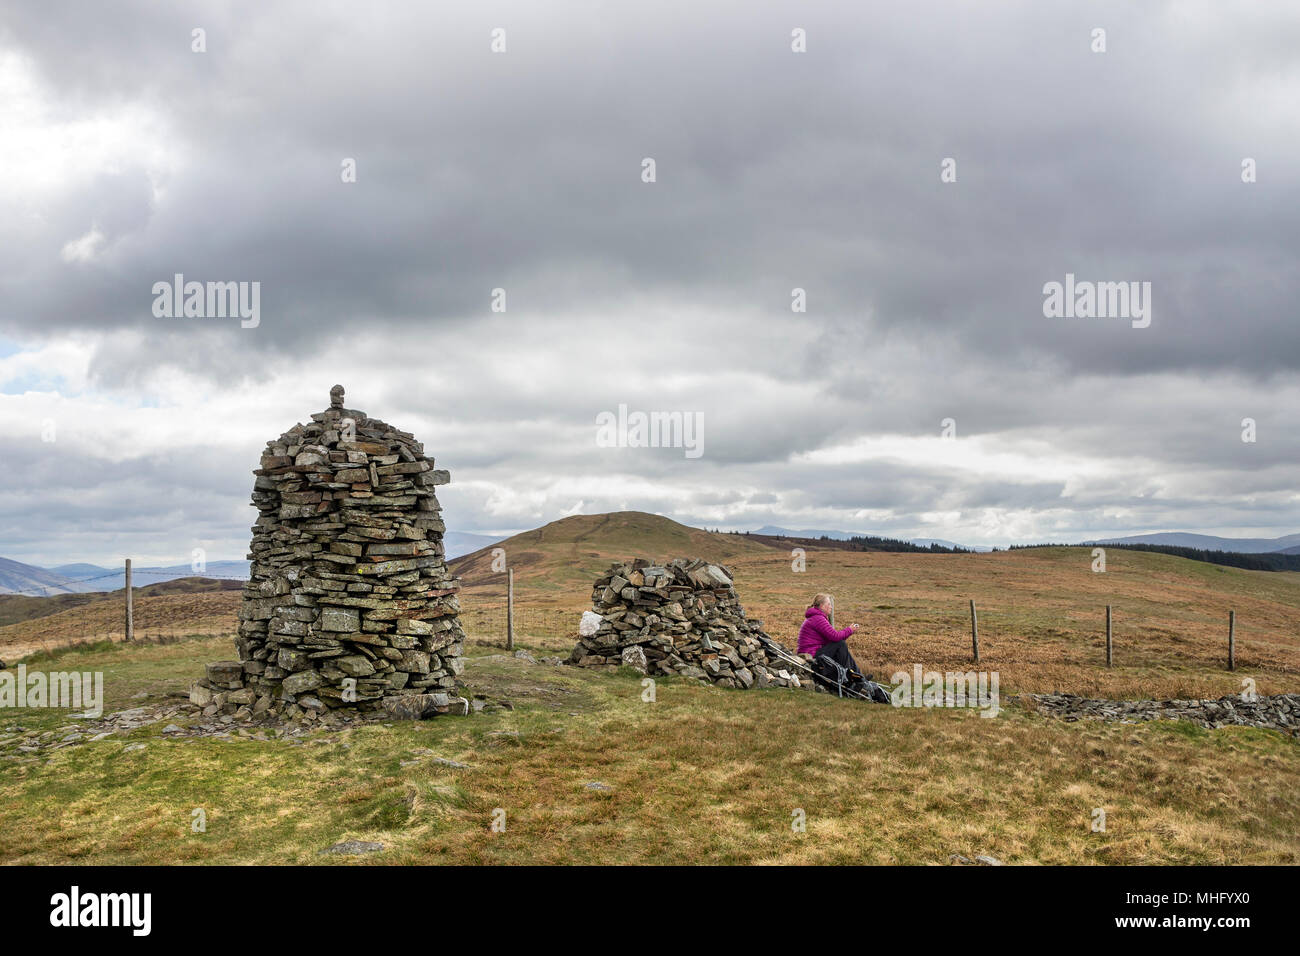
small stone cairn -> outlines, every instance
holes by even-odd
[[[769,652],[759,637],[771,639],[762,631],[762,621],[747,619],[733,585],[734,576],[726,567],[697,559],[679,558],[661,566],[643,558],[613,566],[594,583],[592,613],[601,619],[597,626],[585,626],[568,662],[583,667],[614,667],[625,664],[647,674],[678,675],[733,688],[770,687],[813,688],[812,678],[802,679],[797,667]]]
[[[391,717],[418,718],[440,713],[468,713],[468,701],[456,695],[456,678],[461,672],[464,634],[458,621],[458,584],[445,567],[442,537],[445,529],[434,488],[449,481],[412,435],[343,405],[344,389],[334,386],[329,408],[266,444],[251,499],[260,514],[252,530],[250,579],[244,588],[237,642],[239,661],[214,662],[191,690],[191,701],[209,712],[249,717],[275,710],[308,717],[332,710],[362,712],[384,709]]]

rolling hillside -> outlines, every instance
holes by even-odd
[[[124,593],[120,590],[39,598],[0,594],[0,659],[10,661],[39,650],[47,650],[77,642],[122,639],[124,628]],[[133,607],[136,635],[173,636],[233,634],[237,624],[236,616],[240,598],[241,582],[196,578],[172,580],[135,589]]]
[[[829,591],[837,597],[837,622],[863,625],[850,644],[862,665],[884,676],[917,663],[945,669],[968,666],[970,655],[969,599],[979,607],[984,667],[1000,671],[1004,692],[1057,690],[1121,697],[1212,696],[1238,692],[1242,675],[1257,679],[1261,692],[1300,691],[1300,573],[1240,570],[1156,553],[1118,550],[1110,554],[1106,573],[1092,573],[1090,548],[1065,546],[979,554],[858,553],[808,547],[804,572],[792,570],[789,542],[700,531],[659,516],[629,512],[568,518],[500,542],[515,570],[516,638],[564,655],[572,648],[578,617],[590,604],[590,583],[610,562],[637,555],[657,559],[694,555],[725,563],[736,573],[736,586],[747,609],[776,638],[792,645],[805,608],[816,591]],[[505,574],[491,572],[491,548],[451,563],[464,582],[463,615],[470,635],[498,639],[504,632]],[[1238,673],[1224,669],[1228,611],[1237,611]],[[1105,605],[1113,606],[1116,666],[1104,668]]]
[[[500,542],[515,573],[516,640],[548,654],[566,655],[573,646],[578,618],[590,605],[590,582],[613,561],[637,556],[663,560],[679,556],[701,556],[733,568],[742,602],[775,638],[792,645],[805,607],[818,590],[836,595],[838,624],[862,624],[850,645],[864,667],[885,676],[918,663],[938,669],[967,668],[970,658],[969,599],[978,605],[984,668],[1000,672],[1003,692],[1064,690],[1082,694],[1119,697],[1215,697],[1240,691],[1242,677],[1253,678],[1263,693],[1300,691],[1300,573],[1240,570],[1157,553],[1114,550],[1105,573],[1092,573],[1089,547],[1053,547],[979,554],[849,552],[833,547],[807,548],[805,571],[792,569],[789,541],[703,531],[639,511],[566,518]],[[234,634],[239,591],[196,590],[239,583],[188,580],[140,590],[136,599],[137,628],[151,634]],[[121,592],[72,608],[57,603],[77,596],[42,599],[57,613],[0,627],[0,658],[72,641],[122,635]],[[473,645],[504,640],[506,574],[492,571],[492,546],[450,562],[463,583],[462,621]],[[1228,611],[1237,611],[1237,673],[1225,670]],[[1114,610],[1115,667],[1104,668],[1105,608]]]
[[[635,555],[666,560],[681,555],[703,556],[724,563],[745,555],[788,554],[788,546],[778,546],[741,535],[710,532],[686,526],[662,516],[630,511],[596,515],[575,515],[514,536],[449,563],[467,590],[498,587],[502,575],[491,570],[494,548],[503,548],[515,573],[516,587],[525,586],[540,593],[574,593],[585,597],[595,576],[612,562]]]

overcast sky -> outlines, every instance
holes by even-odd
[[[330,385],[344,384],[349,404],[416,434],[453,478],[440,495],[452,530],[514,532],[570,514],[635,508],[714,528],[832,528],[1000,545],[1165,530],[1268,536],[1300,531],[1300,117],[1300,10],[1295,3],[808,2],[774,3],[67,3],[9,0],[0,14],[0,402],[8,438],[0,512],[0,556],[36,563],[184,563],[198,546],[213,560],[245,555],[253,468],[266,441],[327,405]],[[1118,317],[1045,317],[1044,283],[1077,280],[1151,283],[1149,327]],[[600,447],[595,420],[619,407],[702,415],[703,450]],[[259,281],[260,320],[155,317],[154,282]],[[806,290],[807,312],[792,312],[792,289]],[[492,312],[493,289],[505,289],[506,312]]]

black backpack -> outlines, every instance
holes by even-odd
[[[841,697],[864,698],[880,703],[889,703],[891,698],[884,688],[872,681],[865,680],[862,675],[843,666],[829,656],[816,656],[811,663],[815,681],[828,691]]]
[[[863,680],[857,689],[862,693],[869,697],[874,702],[887,704],[891,702],[891,697],[888,691],[883,687],[873,681]]]
[[[850,681],[848,669],[829,657],[820,655],[814,657],[810,664],[816,683],[829,692],[842,696]]]

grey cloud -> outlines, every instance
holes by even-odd
[[[106,393],[144,394],[173,367],[221,391],[265,388],[308,355],[325,380],[354,360],[398,353],[388,372],[346,383],[362,409],[419,432],[460,479],[525,494],[541,473],[559,488],[542,505],[449,488],[467,530],[527,526],[575,503],[771,521],[775,509],[894,509],[903,527],[911,514],[942,509],[1038,512],[1044,528],[1105,522],[1108,501],[1131,521],[1296,524],[1286,466],[1300,451],[1285,405],[1297,390],[1300,217],[1294,63],[1300,20],[1285,2],[1232,8],[1171,4],[1011,5],[660,5],[614,11],[595,3],[361,10],[348,3],[197,5],[182,10],[142,3],[61,7],[17,2],[0,14],[0,46],[28,58],[58,120],[140,113],[157,118],[165,176],[144,150],[50,196],[0,237],[0,334],[28,343],[86,331],[97,336],[91,381]],[[861,468],[789,466],[797,456],[866,435],[931,436],[950,415],[962,435],[1010,445],[1035,438],[1048,455],[1147,467],[1062,499],[1062,481],[995,479],[885,461]],[[594,413],[620,404],[704,413],[706,456],[608,454],[592,442]],[[151,284],[173,276],[262,281],[262,327],[153,318]],[[1155,299],[1152,327],[1132,330],[1122,319],[1045,319],[1041,287],[1071,271],[1082,279],[1152,281]],[[565,485],[593,473],[635,476],[662,492],[595,499]],[[213,495],[246,496],[246,464],[270,435],[251,434],[233,469],[205,471]],[[196,479],[199,460],[166,465],[144,453],[113,480]],[[1132,505],[1162,473],[1225,503],[1218,511],[1193,498]],[[62,247],[95,225],[107,240],[92,262],[64,262]],[[510,53],[488,53],[488,29],[507,27]],[[1108,53],[1087,51],[1091,26],[1108,28]],[[177,504],[186,522],[210,515],[198,498]],[[809,53],[789,53],[789,30],[808,29]],[[1241,157],[1259,160],[1259,183],[1239,182]],[[1239,422],[1257,418],[1261,441],[1243,447]],[[189,30],[207,28],[209,53],[189,52]],[[338,181],[343,157],[358,159],[359,183]],[[492,288],[507,289],[507,315],[488,312]],[[957,159],[958,183],[939,183],[939,161]],[[657,159],[658,183],[639,182],[643,156]],[[794,286],[807,289],[809,313],[789,311]],[[24,481],[60,481],[35,466]]]

